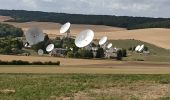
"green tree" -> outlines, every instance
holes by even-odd
[[[104,56],[104,49],[102,48],[98,48],[96,56],[96,58],[103,58]]]
[[[122,60],[123,55],[122,54],[122,50],[118,50],[117,53],[117,58],[116,56],[117,60]]]
[[[85,58],[93,58],[93,54],[92,51],[87,50],[83,49],[81,49],[78,51],[80,55],[80,57]]]
[[[126,49],[122,49],[122,55],[123,57],[127,57],[127,50]]]

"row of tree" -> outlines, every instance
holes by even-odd
[[[0,23],[0,37],[5,37],[9,36],[16,37],[22,37],[23,36],[23,32],[22,29],[18,28],[15,27],[11,25],[5,24]]]
[[[170,28],[170,18],[157,18],[139,17],[135,17],[121,16],[117,16],[99,15],[87,15],[73,14],[55,13],[50,13],[37,11],[33,11],[15,10],[0,10],[0,15],[9,16],[10,16],[15,19],[9,20],[12,21],[23,22],[34,21],[51,22],[64,23],[68,21],[74,24],[86,24],[101,25],[105,25],[109,26],[120,27],[130,29],[147,28],[158,28],[156,27],[163,28]]]
[[[0,38],[0,54],[18,54],[22,53],[23,43],[21,40],[14,38],[10,37],[6,37],[4,38]]]

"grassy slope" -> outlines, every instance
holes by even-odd
[[[128,60],[142,59],[146,61],[166,62],[170,62],[170,50],[169,50],[162,48],[156,46],[148,43],[136,40],[113,40],[111,41],[113,44],[113,46],[121,48],[129,49],[127,48],[133,47],[139,45],[145,44],[145,47],[146,45],[149,49],[151,54],[147,56],[145,55],[141,55],[134,53],[130,53],[129,57],[125,59]]]
[[[167,91],[163,91],[164,94],[158,92],[162,92],[161,88],[165,87],[169,88],[170,82],[170,75],[97,75],[75,74],[68,74],[46,75],[39,75],[17,74],[1,74],[0,77],[0,91],[3,91],[5,89],[12,89],[16,91],[15,93],[0,93],[0,99],[3,100],[54,100],[52,99],[57,100],[55,99],[59,97],[62,98],[66,98],[66,97],[71,99],[80,98],[77,100],[87,100],[91,99],[108,100],[108,99],[115,100],[124,100],[136,98],[135,100],[141,100],[145,96],[148,98],[153,96],[152,100],[153,99],[155,94],[155,96],[160,99],[164,97],[168,98],[170,95],[168,94],[169,90]],[[148,92],[153,92],[150,96],[146,96]],[[141,87],[141,90],[137,90],[135,94],[132,93],[136,90],[134,89],[140,89]],[[114,92],[114,89],[119,89],[120,93],[119,94],[118,90]],[[159,89],[161,90],[156,90]]]

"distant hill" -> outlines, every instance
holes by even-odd
[[[170,18],[158,18],[140,17],[135,17],[121,16],[117,16],[99,15],[88,15],[74,14],[56,13],[46,12],[34,11],[16,10],[0,10],[0,15],[5,16],[10,16],[15,19],[8,20],[10,21],[19,22],[27,22],[31,21],[44,22],[51,22],[64,23],[68,21],[72,23],[73,24],[83,24],[100,25],[105,25],[109,26],[120,27],[129,29],[133,29],[150,28],[170,28]]]

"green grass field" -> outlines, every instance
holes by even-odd
[[[143,55],[137,54],[133,52],[129,52],[129,56],[123,60],[131,61],[140,60],[148,61],[161,62],[170,62],[170,50],[169,50],[162,48],[156,46],[142,41],[134,40],[130,39],[132,40],[126,39],[128,40],[115,40],[109,41],[113,43],[113,46],[126,49],[128,50],[131,47],[136,47],[134,46],[145,44],[145,47],[146,45],[149,49],[150,53],[149,55]]]
[[[170,75],[98,75],[90,74],[92,75],[82,74],[0,74],[0,100],[64,100],[118,100],[169,100],[170,98]],[[12,91],[14,92],[9,92]]]

